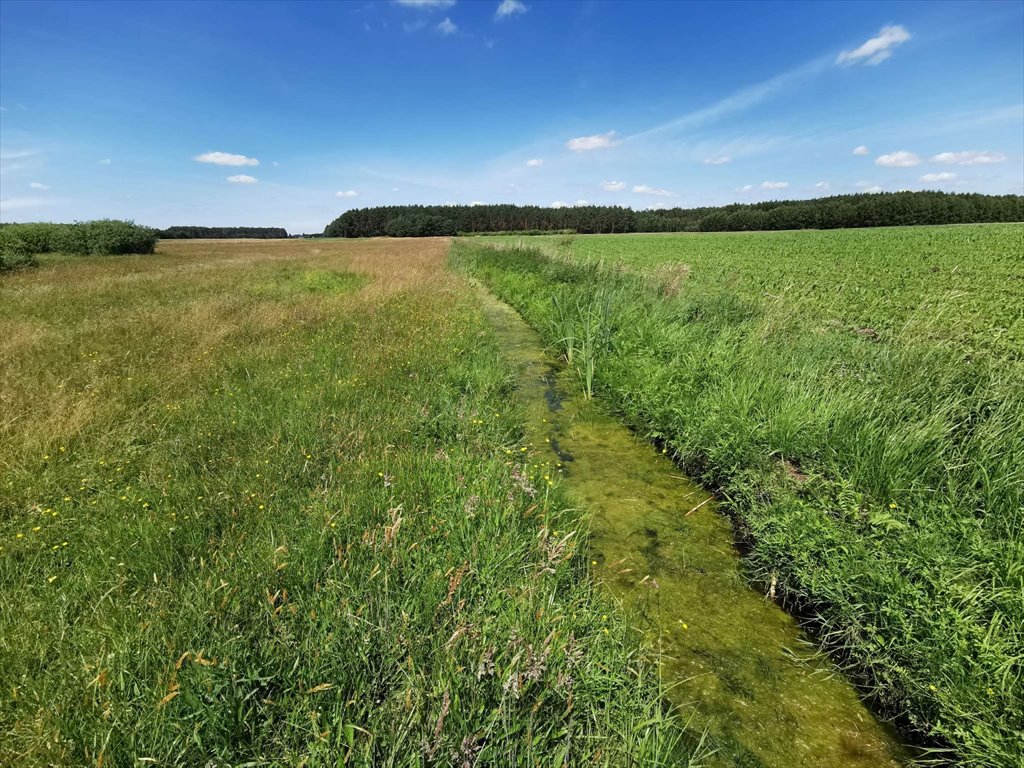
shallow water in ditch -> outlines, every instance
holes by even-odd
[[[670,697],[697,728],[708,728],[708,742],[716,752],[709,764],[777,768],[851,768],[905,765],[910,759],[890,729],[878,721],[859,699],[855,690],[803,634],[792,617],[746,585],[729,521],[715,510],[712,497],[684,477],[670,460],[583,398],[567,396],[537,334],[511,308],[482,290],[485,313],[495,329],[504,354],[518,369],[518,394],[527,413],[527,437],[543,457],[560,467],[572,495],[591,513],[591,553],[595,574],[637,619],[660,652],[662,676]]]

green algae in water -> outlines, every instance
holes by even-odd
[[[527,414],[527,437],[538,450],[551,452],[546,459],[560,466],[571,493],[593,514],[591,550],[595,574],[621,602],[660,653],[662,675],[670,699],[698,726],[707,728],[713,764],[774,768],[849,768],[904,765],[911,760],[888,727],[878,721],[859,699],[855,690],[802,633],[794,619],[746,584],[728,520],[716,511],[708,493],[680,475],[677,467],[651,445],[638,441],[629,430],[582,397],[567,397],[536,333],[511,308],[482,290],[484,308],[506,355],[518,369],[518,393]]]

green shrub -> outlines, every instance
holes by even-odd
[[[103,219],[73,224],[67,228],[69,233],[66,246],[60,249],[68,253],[98,255],[147,254],[153,253],[159,235],[156,230],[126,221]]]
[[[35,253],[29,240],[22,236],[17,227],[12,225],[0,227],[0,271],[2,271],[35,264]]]
[[[101,255],[146,254],[153,253],[159,236],[156,230],[127,221],[105,219],[71,224],[39,223],[10,224],[0,227],[0,269],[35,264],[35,255],[40,253],[57,252],[79,255]]]

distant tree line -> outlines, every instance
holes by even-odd
[[[48,223],[14,223],[0,225],[0,271],[17,267],[35,265],[37,253],[57,252],[78,255],[100,255],[145,254],[153,253],[158,237],[156,230],[126,221],[104,219],[70,224]]]
[[[284,228],[276,227],[217,227],[195,226],[173,226],[159,231],[159,236],[163,239],[217,239],[240,238],[268,239],[289,238],[288,232]]]
[[[935,191],[907,192],[843,195],[807,200],[777,201],[686,209],[681,208],[636,211],[619,206],[580,206],[556,208],[536,206],[499,205],[387,206],[347,210],[324,229],[325,237],[419,236],[488,233],[503,231],[544,233],[568,230],[579,233],[742,231],[762,230],[819,229],[938,224],[1024,221],[1024,196],[1012,195],[953,194]]]

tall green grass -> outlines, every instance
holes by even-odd
[[[442,253],[433,272],[402,272],[422,244],[410,242],[405,252],[387,251],[375,273],[349,280],[351,257],[371,245],[284,243],[252,256],[249,245],[222,247],[216,259],[189,243],[143,260],[61,260],[42,271],[5,276],[0,284],[0,322],[7,331],[0,448],[0,763],[105,765],[681,765],[690,760],[676,720],[663,712],[654,665],[586,573],[585,524],[533,470],[519,442],[521,417],[510,401],[511,377],[465,285],[444,275]]]
[[[453,259],[514,306],[556,347],[561,341],[559,306],[585,305],[600,293],[610,297],[611,345],[594,372],[594,392],[639,431],[663,443],[695,478],[716,489],[751,544],[751,578],[770,585],[783,601],[812,612],[817,633],[884,708],[926,737],[944,740],[971,766],[1016,766],[1024,759],[1024,698],[1021,675],[1024,664],[1024,387],[1019,351],[1005,345],[1020,329],[998,332],[1001,313],[1020,314],[1021,286],[1005,286],[1016,298],[1016,309],[993,306],[994,333],[985,335],[983,322],[972,316],[969,348],[955,318],[942,315],[977,290],[972,275],[985,281],[989,264],[1006,264],[1006,253],[962,249],[961,291],[938,296],[926,311],[906,304],[888,324],[870,292],[855,294],[835,313],[818,296],[830,297],[826,254],[794,250],[763,266],[784,285],[763,293],[741,289],[752,276],[724,250],[714,259],[715,235],[704,235],[701,243],[684,242],[681,249],[702,249],[708,267],[735,276],[714,286],[698,266],[662,259],[654,269],[637,269],[644,252],[608,266],[586,256],[606,242],[629,254],[633,238],[582,238],[571,255],[553,245],[547,253],[515,246],[499,250],[467,242],[457,244]],[[883,303],[912,302],[918,284],[882,275],[865,277],[887,287]],[[917,263],[922,274],[931,274],[930,256],[903,252],[880,261]],[[1019,227],[979,233],[992,245],[1021,232]],[[955,247],[956,227],[928,234]],[[877,329],[844,320],[860,315],[881,328]],[[763,250],[777,248],[772,235],[760,235]],[[807,271],[825,273],[808,283]]]

